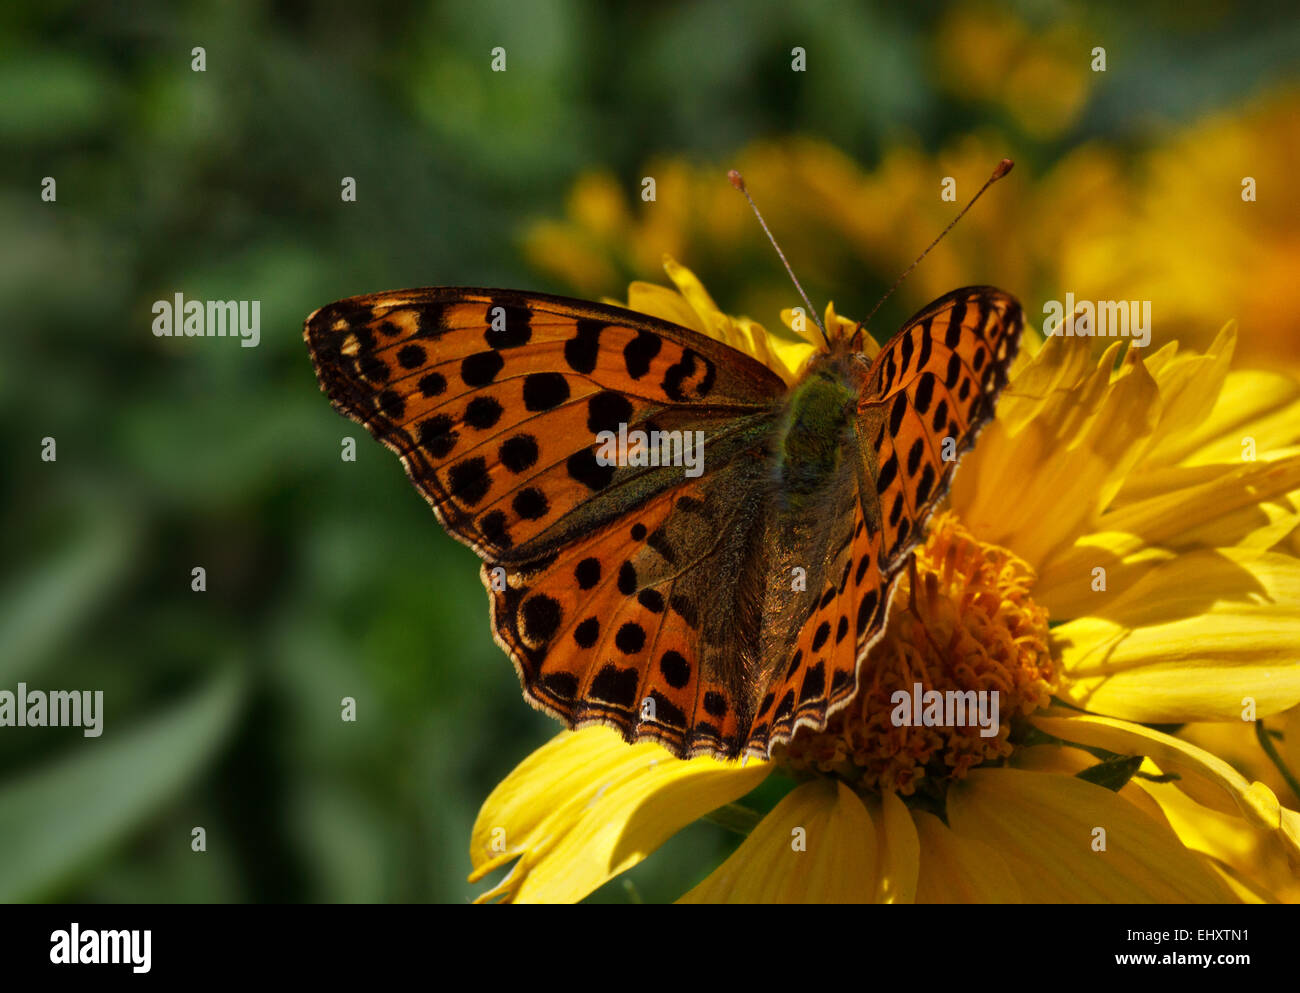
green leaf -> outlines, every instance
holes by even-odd
[[[217,749],[236,717],[244,683],[233,667],[210,681],[205,687],[168,711],[130,729],[115,729],[110,704],[100,738],[80,738],[72,755],[57,760],[0,786],[0,903],[43,898],[77,869],[118,841],[187,784]],[[175,841],[188,846],[188,836]],[[21,733],[41,733],[33,728]]]
[[[89,59],[66,54],[25,53],[19,48],[7,50],[0,71],[0,135],[7,141],[64,140],[106,124],[113,102],[114,82]]]
[[[94,525],[47,565],[8,588],[0,598],[0,643],[5,649],[0,655],[0,687],[10,687],[19,680],[28,680],[55,658],[59,643],[115,591],[115,586],[131,564],[132,536],[126,524],[116,517]]]
[[[1104,761],[1078,773],[1076,778],[1101,786],[1116,793],[1127,784],[1143,763],[1144,756],[1119,756]]]

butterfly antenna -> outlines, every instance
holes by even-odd
[[[1011,159],[1003,158],[989,178],[967,204],[945,228],[940,234],[901,275],[877,303],[865,319],[861,323],[862,327],[868,324],[871,318],[902,282],[957,223],[991,185],[1009,173],[1015,165]]]
[[[727,174],[732,185],[744,195],[754,212],[760,224],[767,235],[810,313],[828,347],[832,344],[822,323],[776,240],[747,189],[742,176],[737,170],[731,169]]]

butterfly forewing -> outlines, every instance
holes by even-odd
[[[979,430],[992,418],[997,397],[1007,381],[1007,370],[1016,353],[1023,324],[1021,309],[1013,298],[992,287],[961,288],[940,298],[913,316],[876,357],[869,375],[859,434],[869,442],[862,451],[875,487],[864,486],[863,500],[867,518],[883,531],[881,569],[887,576],[896,572],[923,534],[926,521],[947,492],[960,456],[974,445]]]
[[[710,458],[724,459],[738,417],[767,411],[785,385],[766,367],[702,335],[631,312],[552,297],[487,290],[444,288],[356,297],[327,306],[309,317],[305,331],[322,385],[334,404],[401,456],[412,479],[450,531],[487,558],[518,563],[553,551],[575,535],[602,525],[661,488],[682,482],[682,473],[599,464],[597,438],[599,431],[655,426],[681,430],[685,409],[694,429],[704,431]]]

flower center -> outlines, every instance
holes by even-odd
[[[935,518],[926,541],[915,553],[916,596],[913,601],[909,572],[900,577],[885,633],[870,651],[860,671],[861,685],[855,697],[818,733],[803,727],[773,758],[794,771],[817,771],[836,775],[857,788],[912,795],[926,776],[936,780],[962,778],[973,767],[1011,754],[1010,719],[1048,705],[1058,674],[1048,646],[1048,613],[1028,596],[1035,577],[1029,566],[1007,549],[977,541],[949,512]]]

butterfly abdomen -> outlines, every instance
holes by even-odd
[[[773,448],[778,487],[790,509],[800,509],[835,478],[843,457],[845,433],[849,428],[858,396],[858,387],[838,363],[828,362],[812,369],[790,394],[778,426]]]

